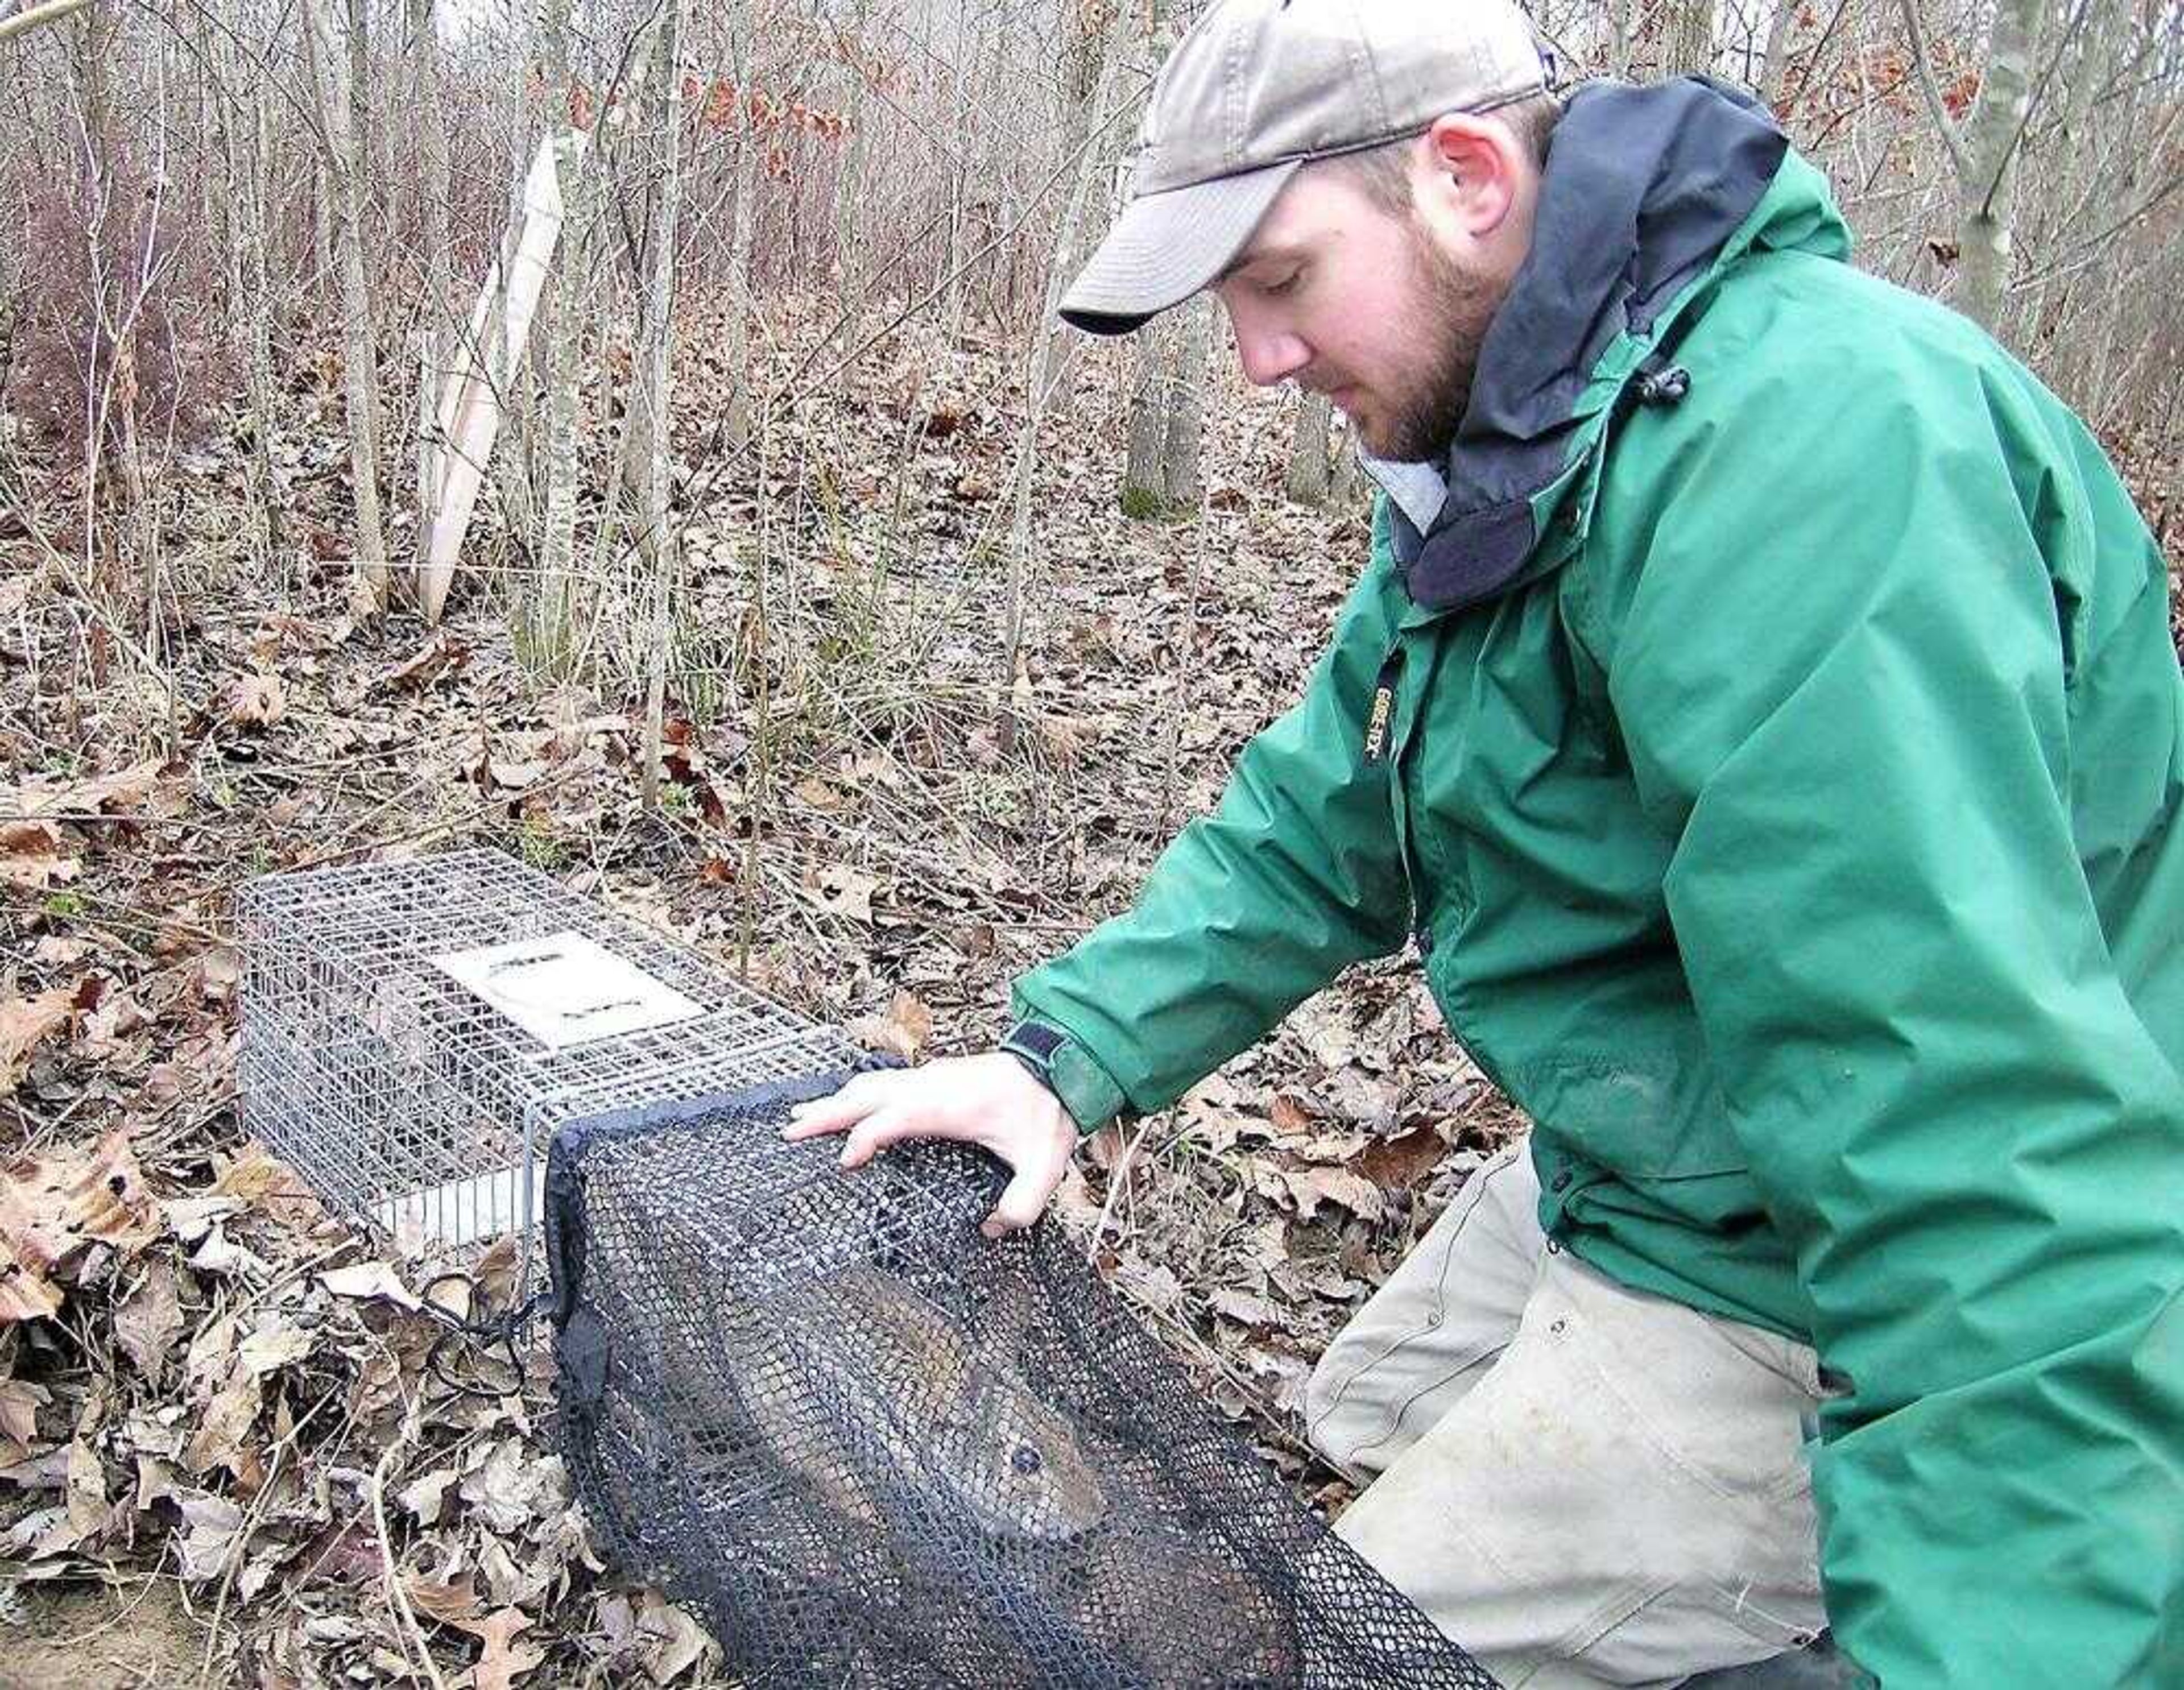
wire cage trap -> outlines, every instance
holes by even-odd
[[[1051,1222],[994,1243],[978,1231],[1003,1182],[999,1165],[980,1151],[941,1142],[898,1146],[868,1168],[845,1173],[825,1142],[783,1142],[777,1129],[794,1101],[831,1090],[839,1075],[758,1087],[732,1098],[632,1109],[563,1127],[550,1152],[546,1223],[564,1459],[602,1548],[704,1615],[750,1686],[1100,1687],[1101,1690],[1364,1690],[1365,1687],[1491,1686],[1492,1679],[1299,1503],[1212,1410]]]
[[[482,849],[258,879],[242,892],[237,916],[245,961],[239,1087],[243,1123],[298,1170],[330,1206],[413,1248],[476,1244],[533,1226],[547,1145],[557,1125],[605,1110],[709,1095],[842,1067],[858,1059],[855,1044],[735,982],[704,959],[497,852]]]
[[[994,1244],[978,1232],[1002,1184],[999,1164],[966,1146],[910,1144],[851,1174],[825,1141],[788,1144],[777,1130],[794,1101],[824,1094],[872,1060],[850,1040],[739,987],[701,958],[493,851],[262,878],[244,890],[238,916],[246,961],[240,1075],[243,1120],[338,1210],[413,1248],[471,1245],[545,1221],[560,1448],[599,1547],[703,1615],[750,1687],[1083,1687],[1084,1690],[1313,1690],[1491,1685],[1489,1676],[1285,1490],[1050,1223]]]

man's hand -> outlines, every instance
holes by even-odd
[[[972,1057],[939,1059],[915,1069],[866,1073],[853,1077],[833,1096],[796,1105],[781,1134],[785,1139],[800,1140],[848,1130],[839,1161],[845,1169],[862,1166],[880,1149],[901,1139],[951,1139],[981,1145],[1008,1164],[1013,1176],[981,1231],[991,1239],[1034,1223],[1059,1187],[1079,1135],[1056,1097],[1006,1053],[995,1052]]]

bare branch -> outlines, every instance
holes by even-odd
[[[2086,253],[2139,222],[2184,187],[2184,176],[2172,176],[2128,211],[2106,225],[2072,242],[2054,261],[2023,278],[2017,285],[2022,290],[2078,264],[2091,262],[2091,257],[2080,260],[2075,254]]]
[[[1919,0],[1900,0],[1900,9],[1906,24],[1910,53],[1918,74],[1919,83],[1936,131],[1960,179],[1970,180],[1975,166],[1944,102],[1936,77],[1919,10]]]
[[[0,0],[0,42],[45,25],[58,21],[91,3],[91,0],[47,0],[47,3],[33,7],[25,11],[14,12],[9,0]]]

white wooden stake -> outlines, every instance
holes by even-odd
[[[501,388],[521,362],[539,296],[560,236],[563,208],[550,139],[541,143],[528,173],[499,260],[487,276],[439,396],[437,420],[440,437],[432,521],[419,565],[418,598],[427,625],[438,622],[502,416]],[[579,131],[572,142],[580,155],[585,138]]]

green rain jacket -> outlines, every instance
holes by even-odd
[[[1547,1234],[1618,1281],[1813,1343],[1834,1387],[1813,1453],[1826,1599],[1839,1643],[1885,1686],[2184,1686],[2184,837],[2170,827],[2184,787],[2184,708],[2161,556],[2100,450],[2075,416],[1967,320],[1857,271],[1823,178],[1740,99],[1696,81],[1580,91],[1555,136],[1531,255],[1490,331],[1440,514],[1422,534],[1384,498],[1368,566],[1301,703],[1245,749],[1217,813],[1189,826],[1159,860],[1134,909],[1018,983],[1012,1048],[1037,1058],[1081,1126],[1168,1104],[1351,963],[1416,944],[1451,1031],[1532,1119]]]

